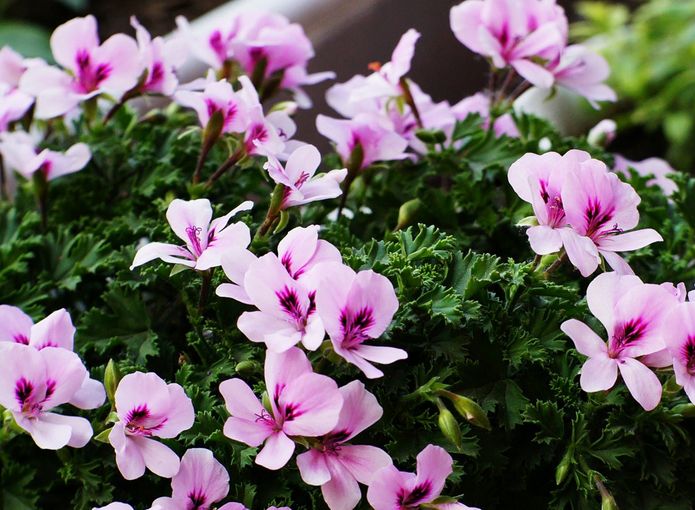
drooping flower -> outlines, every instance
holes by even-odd
[[[273,253],[268,253],[251,263],[244,277],[244,289],[251,303],[257,307],[258,311],[245,312],[239,317],[237,328],[253,342],[264,342],[269,349],[276,352],[283,352],[300,342],[309,350],[316,350],[324,339],[325,333],[323,324],[316,311],[313,292],[303,283],[292,278],[280,259]]]
[[[137,44],[134,39],[123,34],[115,34],[100,45],[98,36],[96,19],[91,15],[83,18],[76,18],[58,27],[51,36],[51,47],[54,58],[65,70],[51,66],[33,66],[27,69],[20,81],[20,89],[36,97],[35,117],[42,119],[51,118],[65,114],[77,106],[80,102],[102,94],[107,94],[117,100],[136,85],[143,71],[143,66]]]
[[[158,94],[169,96],[173,95],[179,83],[176,71],[185,61],[188,55],[188,47],[182,37],[175,35],[165,40],[161,37],[152,38],[149,32],[140,24],[135,16],[131,16],[130,20],[131,26],[135,29],[138,46],[145,70],[145,75],[138,88],[139,92]]]
[[[669,176],[675,174],[675,170],[664,159],[653,157],[638,162],[629,160],[616,153],[614,171],[623,175],[627,178],[630,178],[629,168],[633,168],[640,176],[645,176],[654,175],[653,179],[646,182],[647,186],[657,186],[662,189],[664,196],[670,196],[678,190],[678,186]]]
[[[35,147],[32,136],[22,131],[0,134],[0,151],[8,168],[16,171],[26,178],[31,179],[35,172],[42,172],[47,182],[59,177],[82,170],[91,159],[91,152],[88,146],[83,143],[73,144],[65,153],[46,149],[39,152]]]
[[[645,410],[652,410],[659,404],[662,390],[658,377],[636,358],[657,352],[665,348],[663,325],[667,315],[678,303],[677,298],[665,287],[652,284],[644,284],[637,276],[605,273],[596,277],[587,287],[587,302],[590,310],[604,326],[608,335],[608,344],[584,323],[572,318],[561,325],[561,330],[572,339],[578,352],[589,357],[582,367],[580,383],[583,390],[589,392],[607,390],[614,387],[619,371],[630,393]]]
[[[511,166],[508,173],[508,179],[513,189],[522,200],[532,204],[534,212],[538,225],[530,227],[527,232],[531,246],[535,253],[542,255],[558,252],[562,248],[563,242],[561,230],[569,225],[565,212],[565,208],[562,197],[562,192],[565,180],[569,172],[578,167],[581,163],[590,159],[590,155],[584,151],[572,150],[563,156],[552,152],[541,155],[529,154],[524,155]]]
[[[179,471],[172,479],[172,496],[159,498],[153,502],[153,506],[158,505],[165,509],[198,510],[207,510],[213,508],[213,504],[223,499],[229,491],[229,475],[221,463],[215,459],[213,454],[210,450],[197,448],[187,450],[181,459]]]
[[[285,192],[280,209],[282,210],[295,206],[303,205],[311,202],[335,198],[341,195],[340,183],[347,177],[347,169],[332,170],[324,175],[314,178],[315,173],[321,162],[321,155],[314,145],[305,145],[296,149],[290,156],[284,167],[274,156],[269,156],[268,161],[264,166],[268,171],[270,176],[276,183],[284,185]]]
[[[553,74],[537,61],[554,61],[566,47],[567,31],[567,19],[563,9],[552,0],[545,1],[531,0],[466,0],[450,10],[450,24],[456,38],[469,49],[474,52],[491,58],[493,66],[501,70],[509,65],[520,75],[532,84],[541,88],[550,88],[554,82]]]
[[[375,367],[370,362],[389,364],[408,357],[404,350],[392,347],[365,345],[364,341],[377,338],[386,330],[398,308],[398,300],[392,285],[387,278],[370,270],[355,273],[351,268],[338,263],[326,263],[320,267],[325,275],[319,284],[316,296],[316,307],[336,353],[363,371],[368,378],[377,378],[383,376],[383,372]]]
[[[243,442],[251,446],[260,446],[265,440],[265,445],[255,459],[256,463],[272,470],[280,469],[290,460],[295,448],[295,443],[289,436],[319,437],[331,431],[338,421],[343,400],[336,383],[329,377],[313,373],[309,360],[300,349],[293,347],[282,353],[267,351],[265,365],[265,381],[271,408],[266,410],[248,385],[240,379],[231,379],[220,383],[220,390],[231,416],[225,423],[223,434],[231,439]]]
[[[138,250],[130,268],[134,268],[157,258],[169,263],[181,264],[201,271],[221,265],[220,257],[228,249],[235,247],[247,248],[251,240],[249,228],[242,221],[228,225],[229,219],[239,212],[250,210],[254,204],[249,201],[243,203],[224,216],[211,221],[213,211],[209,200],[203,199],[188,201],[176,199],[170,203],[166,215],[174,233],[186,243],[185,247],[157,242],[147,244]]]
[[[438,508],[442,510],[478,510],[459,503],[447,503],[437,504],[433,501],[440,496],[447,478],[452,472],[453,459],[443,448],[433,445],[428,445],[417,457],[417,466],[416,473],[401,472],[393,465],[386,466],[375,473],[371,481],[367,494],[367,499],[375,510],[406,510],[415,509],[424,504],[431,508]]]
[[[125,376],[120,382],[115,393],[115,406],[119,421],[115,423],[109,434],[109,441],[114,448],[116,455],[116,462],[121,473],[128,480],[136,479],[143,475],[146,467],[159,476],[170,478],[178,473],[180,462],[178,456],[168,447],[151,437],[172,438],[193,426],[195,415],[191,400],[180,385],[174,383],[168,384],[154,373],[136,372]]]
[[[597,160],[591,159],[580,164],[580,168],[568,173],[563,186],[562,197],[566,218],[572,229],[560,229],[563,243],[570,261],[578,268],[583,276],[588,276],[599,266],[601,255],[613,269],[622,274],[634,274],[631,268],[616,252],[633,251],[663,239],[654,229],[648,229],[626,232],[636,227],[639,221],[639,214],[637,207],[641,200],[639,196],[630,185],[621,181],[616,174],[608,172],[605,164]]]
[[[58,414],[48,411],[63,404],[71,403],[77,407],[88,409],[99,407],[105,399],[105,393],[101,387],[101,398],[96,400],[87,398],[84,402],[76,401],[75,395],[80,391],[89,375],[78,355],[64,348],[46,347],[40,350],[22,343],[12,343],[2,342],[0,346],[0,364],[3,368],[0,372],[0,404],[11,412],[18,426],[27,431],[40,448],[57,450],[65,446],[81,448],[87,444],[93,433],[91,425],[85,418]]]
[[[325,501],[331,510],[352,510],[362,498],[358,483],[369,485],[374,474],[378,470],[392,463],[388,454],[379,448],[372,446],[343,444],[381,419],[383,412],[375,397],[365,389],[364,384],[358,381],[354,381],[340,388],[344,402],[338,422],[330,432],[319,438],[313,448],[297,457],[297,464],[303,480],[310,485],[320,485]]]
[[[226,80],[208,82],[203,92],[180,90],[174,94],[174,100],[181,105],[195,110],[204,129],[215,112],[220,112],[223,120],[221,133],[245,133],[250,121],[246,104],[241,97]]]
[[[408,145],[408,141],[395,132],[391,122],[387,119],[369,114],[359,114],[352,119],[335,119],[319,114],[316,121],[317,130],[324,136],[335,143],[335,149],[341,157],[344,165],[354,167],[358,170],[366,168],[376,161],[387,161],[404,159],[408,156],[405,152]],[[351,157],[358,144],[361,157],[358,161],[351,161]]]
[[[599,109],[597,101],[606,101],[615,102],[617,97],[614,91],[604,83],[610,74],[610,68],[604,57],[580,45],[573,45],[564,49],[562,53],[556,60],[556,64],[551,64],[549,68],[553,75],[556,84],[574,92],[579,95],[585,97],[595,109]]]

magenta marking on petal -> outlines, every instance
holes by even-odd
[[[685,359],[686,363],[686,368],[689,374],[695,375],[695,337],[689,335],[685,343],[682,347],[682,354]]]
[[[587,223],[587,231],[586,235],[589,237],[595,236],[605,224],[611,220],[615,210],[612,208],[606,211],[602,211],[600,203],[592,201],[590,201],[585,210],[585,219]],[[616,224],[615,228],[617,228]]]
[[[199,237],[202,231],[202,227],[192,226],[188,226],[185,230],[189,238],[192,249],[193,248],[194,253],[198,258],[202,253],[202,248],[200,243],[201,241]]]
[[[23,378],[22,378],[17,381],[15,388],[15,395],[19,404],[23,409],[32,395],[34,390],[33,386],[30,382]]]
[[[614,335],[612,336],[609,351],[609,355],[614,358],[626,347],[630,344],[640,340],[645,331],[647,324],[643,323],[641,318],[637,318],[616,326]]]
[[[315,301],[316,291],[312,291],[314,292],[309,293],[308,297],[309,299],[309,306],[307,312],[307,317],[313,314],[316,310],[316,305]],[[296,274],[295,277],[298,277],[304,271],[300,269]]]
[[[37,170],[41,172],[47,177],[48,177],[51,167],[51,162],[49,161],[44,161]]]
[[[206,102],[208,116],[211,117],[216,112],[220,110],[218,106],[213,100],[209,99],[205,99],[205,104]]]
[[[407,494],[401,489],[398,495],[398,502],[401,507],[405,509],[416,508],[431,493],[431,484],[427,482],[415,487],[415,488]]]
[[[298,404],[290,403],[285,407],[283,412],[284,422],[292,421],[298,417],[304,414],[304,412],[300,410]]]
[[[160,421],[151,416],[150,412],[146,404],[141,404],[134,408],[127,414],[126,423],[126,429],[128,433],[135,435],[152,436],[154,432],[162,427],[167,420],[167,417]]]
[[[45,400],[49,399],[55,391],[56,383],[55,381],[51,380],[47,380],[46,383],[46,391],[44,399]]]
[[[205,494],[203,494],[201,489],[197,489],[190,492],[187,496],[190,499],[194,506],[189,510],[195,510],[203,508],[207,498]]]
[[[233,121],[237,114],[238,110],[238,106],[232,102],[228,102],[227,107],[227,109],[224,120],[224,126],[227,126]]]
[[[148,83],[148,85],[153,86],[163,80],[164,74],[163,64],[160,62],[155,62],[152,67]]]
[[[309,180],[310,176],[307,172],[302,172],[300,176],[294,184],[294,185],[296,189],[300,189],[305,182]]]
[[[223,41],[221,32],[219,30],[215,30],[210,36],[209,41],[210,46],[215,52],[220,60],[222,61],[226,60],[227,56],[227,52]]]
[[[29,340],[26,336],[22,334],[19,334],[13,337],[13,338],[16,343],[27,345],[29,344]]]
[[[368,338],[366,332],[374,323],[372,308],[366,307],[350,317],[347,310],[343,311],[340,318],[341,326],[343,333],[342,347],[346,349],[354,348],[363,342]]]
[[[276,296],[277,296],[283,309],[293,320],[297,322],[297,326],[305,326],[305,317],[295,290],[285,286],[282,291],[276,292]]]

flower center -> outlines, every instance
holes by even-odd
[[[374,323],[373,312],[370,307],[366,307],[352,315],[345,309],[340,318],[341,326],[344,336],[342,342],[342,347],[346,349],[355,348],[368,338],[367,331]]]

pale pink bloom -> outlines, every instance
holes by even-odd
[[[225,79],[220,81],[208,83],[203,92],[180,90],[174,94],[174,99],[177,103],[195,110],[204,129],[214,113],[221,112],[223,119],[222,133],[244,133],[249,125],[250,119],[246,104],[239,95]]]
[[[654,229],[648,229],[626,232],[636,227],[639,221],[639,214],[637,207],[641,199],[630,185],[621,181],[616,174],[608,172],[605,164],[597,160],[591,159],[581,163],[579,168],[569,172],[566,176],[562,191],[562,199],[567,220],[573,229],[560,229],[563,243],[570,261],[578,268],[582,276],[588,276],[596,270],[602,256],[613,269],[622,274],[634,274],[631,268],[616,252],[633,251],[663,239]]]
[[[567,19],[563,9],[552,0],[467,0],[450,10],[450,25],[457,39],[472,51],[491,58],[493,66],[501,70],[509,64],[524,78],[532,84],[541,88],[550,88],[554,81],[553,74],[536,60],[555,61],[566,46],[567,30]]]
[[[83,143],[73,144],[65,153],[46,149],[39,152],[35,147],[32,136],[22,131],[0,134],[0,152],[7,167],[16,171],[27,179],[31,179],[35,172],[42,172],[47,182],[59,177],[82,170],[91,159],[91,152],[88,146]]]
[[[318,239],[319,226],[312,225],[308,227],[297,227],[289,232],[279,243],[277,249],[278,258],[287,271],[290,277],[296,280],[301,280],[308,289],[311,300],[316,290],[316,286],[321,275],[321,270],[313,271],[319,264],[326,262],[342,262],[342,257],[339,250],[327,241]],[[231,298],[247,304],[254,304],[244,289],[244,277],[250,265],[258,258],[246,249],[235,249],[227,252],[222,257],[222,267],[226,275],[234,283],[227,283],[219,285],[216,292],[218,296]]]
[[[660,381],[654,373],[636,358],[657,352],[666,347],[663,328],[667,315],[678,303],[677,298],[667,289],[659,285],[645,284],[636,276],[605,273],[596,277],[589,285],[587,291],[587,303],[591,312],[605,327],[609,341],[605,342],[585,324],[575,319],[565,320],[560,329],[572,339],[578,352],[589,357],[582,367],[580,383],[583,390],[589,392],[608,390],[614,386],[619,372],[631,394],[645,410],[652,410],[659,404],[662,390]]]
[[[249,227],[241,221],[228,226],[229,220],[237,213],[252,209],[253,203],[249,201],[243,203],[224,216],[211,221],[213,212],[209,200],[203,199],[188,201],[176,199],[170,203],[166,213],[167,219],[175,234],[187,244],[182,246],[156,242],[147,244],[138,250],[130,268],[134,268],[157,258],[169,263],[181,264],[202,271],[221,265],[220,258],[225,251],[234,247],[246,248],[251,242]]]
[[[316,296],[316,307],[336,353],[363,371],[369,379],[383,376],[383,372],[375,367],[371,363],[389,364],[408,357],[404,350],[392,347],[365,345],[363,342],[380,337],[389,325],[398,307],[398,301],[392,284],[387,278],[370,270],[355,273],[351,268],[338,263],[326,263],[320,267],[326,276],[321,280]]]
[[[388,119],[369,114],[358,114],[355,118],[347,120],[335,119],[319,114],[316,121],[317,130],[324,136],[335,143],[335,149],[341,157],[344,165],[348,163],[355,147],[359,144],[364,154],[359,168],[363,169],[378,161],[400,160],[408,157],[406,151],[409,142],[394,131],[393,125]]]
[[[629,160],[616,153],[614,171],[620,173],[629,179],[630,177],[629,168],[633,168],[639,175],[645,177],[651,175],[655,177],[647,182],[648,186],[657,186],[662,189],[665,196],[670,196],[678,190],[678,186],[669,176],[675,174],[675,170],[664,160],[656,157],[646,159],[638,162]]]
[[[402,510],[416,508],[424,504],[431,508],[470,510],[478,510],[466,506],[460,503],[432,504],[435,499],[439,497],[443,489],[447,478],[452,472],[453,459],[443,448],[433,445],[428,445],[417,457],[417,466],[416,473],[401,472],[392,464],[377,471],[372,478],[367,494],[368,501],[375,510]]]
[[[508,174],[508,179],[513,189],[522,200],[531,203],[538,225],[530,227],[527,232],[531,246],[535,253],[542,255],[558,252],[563,246],[563,231],[569,224],[565,214],[565,208],[562,197],[562,192],[565,180],[568,174],[582,163],[590,159],[590,155],[584,151],[572,150],[563,156],[553,152],[539,155],[528,153],[511,165]]]
[[[257,91],[247,76],[242,75],[238,78],[242,86],[238,93],[244,101],[249,115],[249,123],[244,136],[245,154],[252,155],[279,156],[285,149],[285,143],[296,133],[296,125],[287,113],[281,110],[273,111],[266,116],[263,111]]]
[[[167,446],[150,438],[154,436],[164,438],[174,438],[193,425],[195,414],[191,400],[180,385],[174,383],[168,384],[154,373],[136,372],[125,376],[120,382],[115,393],[115,406],[119,421],[115,423],[109,435],[109,441],[115,450],[117,466],[124,477],[129,480],[141,477],[147,468],[159,476],[171,478],[178,472],[180,462],[178,456]]]
[[[677,383],[683,387],[691,402],[695,403],[695,302],[690,302],[678,304],[664,322],[663,329],[663,336],[666,343],[667,352],[672,362]]]
[[[610,68],[604,57],[580,45],[573,45],[566,48],[557,59],[557,64],[551,65],[549,69],[553,74],[556,84],[572,91],[581,96],[585,97],[595,109],[599,108],[597,101],[606,101],[615,102],[617,97],[614,91],[604,83],[610,75]]]
[[[311,364],[305,354],[295,347],[281,353],[267,351],[265,365],[265,381],[271,408],[266,410],[248,385],[240,379],[231,379],[220,383],[220,390],[231,417],[225,422],[224,435],[232,439],[256,447],[265,441],[265,445],[255,459],[256,463],[272,470],[280,469],[290,460],[295,448],[295,443],[289,436],[319,437],[331,431],[338,421],[343,403],[343,398],[335,382],[329,377],[313,373]]]
[[[303,205],[311,202],[335,198],[343,193],[339,185],[347,175],[347,169],[332,170],[326,174],[313,178],[321,162],[321,155],[314,145],[305,145],[296,149],[289,157],[284,167],[274,156],[269,155],[268,161],[263,167],[268,170],[270,176],[276,183],[284,185],[284,195],[281,207],[282,210],[295,206]]]
[[[452,112],[457,120],[462,121],[471,114],[478,113],[483,119],[483,128],[488,130],[490,119],[490,100],[484,93],[480,92],[463,99],[451,108]],[[503,135],[516,138],[521,137],[512,115],[508,113],[496,118],[493,127],[496,136],[499,137]]]
[[[29,67],[40,65],[46,65],[44,60],[37,58],[26,59],[21,55],[8,46],[3,46],[0,50],[0,83],[6,84],[13,89],[18,88],[21,77]]]
[[[27,112],[34,102],[34,98],[16,88],[11,88],[7,85],[0,83],[0,131],[7,131],[11,122],[21,119]]]
[[[86,409],[99,407],[106,397],[103,388],[91,388],[100,398],[77,399],[76,395],[81,391],[89,375],[81,360],[75,353],[63,348],[48,347],[38,350],[31,346],[18,343],[0,343],[0,392],[0,404],[11,412],[18,426],[27,431],[41,449],[58,449],[67,446],[81,448],[87,444],[93,433],[91,425],[85,418],[55,414],[47,411],[67,403]]]
[[[590,145],[601,147],[606,147],[615,139],[617,128],[617,123],[611,119],[604,119],[590,130],[587,136],[587,140]]]
[[[213,454],[210,450],[197,448],[187,450],[181,459],[179,471],[172,479],[172,496],[159,498],[152,505],[159,505],[166,510],[177,508],[184,510],[207,510],[213,508],[213,504],[223,499],[229,491],[229,475],[221,463],[215,459]]]
[[[375,396],[365,390],[364,384],[358,381],[353,381],[339,389],[344,401],[338,422],[332,430],[320,438],[313,448],[297,457],[297,465],[303,480],[310,485],[320,485],[325,500],[330,510],[351,510],[360,502],[361,494],[358,483],[369,485],[374,474],[378,470],[393,463],[387,453],[375,446],[351,445],[344,444],[380,419],[383,411]]]
[[[137,42],[146,73],[138,89],[142,92],[160,94],[167,96],[173,95],[179,83],[176,71],[186,60],[188,52],[187,44],[182,37],[176,35],[165,40],[161,37],[152,38],[149,32],[140,24],[135,16],[131,16],[130,23],[136,31]]]
[[[362,75],[355,75],[346,82],[332,85],[326,92],[325,96],[327,104],[342,116],[348,118],[353,118],[362,113],[380,114],[382,110],[387,110],[382,99],[377,97],[368,97],[361,101],[354,100],[355,96],[359,95],[361,90],[367,87],[367,78]]]
[[[51,37],[51,47],[55,61],[66,70],[50,66],[33,66],[26,70],[20,81],[20,89],[36,97],[35,117],[42,119],[51,118],[65,114],[74,108],[80,102],[103,93],[107,94],[119,100],[124,93],[135,87],[144,69],[135,40],[123,34],[116,34],[100,45],[98,36],[96,19],[91,15],[83,18],[76,18],[58,27]]]
[[[94,507],[93,510],[133,510],[132,506],[128,504],[120,502],[114,502],[102,507]]]
[[[244,276],[244,289],[251,303],[258,308],[258,311],[244,312],[239,318],[237,324],[238,329],[253,342],[262,342],[272,351],[283,352],[300,342],[309,350],[316,350],[324,339],[325,331],[321,319],[316,312],[314,300],[315,290],[311,291],[305,284],[292,278],[279,258],[273,253],[268,253],[251,263]]]

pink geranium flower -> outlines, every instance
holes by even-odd
[[[481,92],[463,99],[450,108],[457,120],[462,121],[471,114],[478,113],[483,119],[483,128],[488,130],[490,121],[490,99]],[[505,135],[518,138],[520,134],[511,114],[507,113],[494,120],[493,128],[496,136],[499,137]]]
[[[636,358],[658,352],[665,347],[663,325],[667,315],[678,303],[677,299],[668,289],[658,285],[645,284],[636,276],[613,273],[604,273],[595,278],[587,288],[587,302],[592,314],[599,319],[607,331],[609,342],[605,342],[585,324],[575,319],[566,320],[560,327],[572,340],[578,352],[590,358],[583,365],[580,383],[583,390],[589,392],[608,390],[615,384],[619,371],[632,395],[645,410],[652,410],[659,404],[662,390],[661,384],[655,374]]]
[[[338,422],[332,430],[320,438],[313,448],[297,457],[297,464],[303,480],[310,485],[320,485],[325,501],[331,510],[351,510],[360,502],[361,494],[358,483],[369,485],[374,474],[378,470],[393,463],[387,453],[375,446],[351,445],[344,444],[380,419],[383,412],[374,395],[368,392],[360,381],[354,381],[339,389],[344,401]]]
[[[256,463],[272,470],[280,469],[290,460],[295,448],[295,443],[289,436],[319,437],[331,431],[338,421],[343,400],[336,383],[327,376],[313,373],[310,362],[304,353],[298,348],[292,348],[282,353],[266,352],[265,381],[270,403],[270,410],[264,407],[248,385],[240,379],[230,379],[220,384],[220,390],[231,416],[224,425],[224,435],[231,439],[243,442],[251,446],[258,446],[265,441],[265,445],[255,459]]]
[[[0,151],[8,168],[16,171],[26,178],[31,179],[35,172],[41,172],[47,181],[82,170],[91,159],[91,152],[88,146],[83,143],[73,144],[65,153],[46,149],[39,152],[35,147],[33,139],[29,134],[21,131],[0,134]]]
[[[588,276],[599,266],[601,255],[613,269],[622,274],[634,274],[631,268],[616,252],[633,251],[663,239],[654,229],[644,229],[631,232],[625,232],[636,227],[639,221],[639,214],[637,207],[641,200],[639,196],[630,185],[621,181],[616,174],[608,172],[605,164],[597,160],[591,159],[581,163],[580,168],[568,173],[563,186],[562,199],[567,220],[572,229],[560,230],[569,259],[579,270],[582,276]]]
[[[20,80],[25,71],[30,67],[40,65],[46,65],[44,60],[37,58],[25,58],[8,46],[3,46],[0,50],[0,83],[8,85],[11,89],[15,89],[19,86]]]
[[[88,409],[99,407],[106,397],[102,386],[99,399],[88,398],[80,399],[76,397],[89,377],[89,373],[78,356],[67,349],[52,347],[46,347],[40,350],[22,343],[10,343],[2,342],[0,346],[0,384],[0,404],[11,412],[18,426],[27,431],[40,448],[57,450],[65,446],[81,448],[87,444],[93,433],[91,425],[85,418],[57,414],[48,411],[58,406],[69,403],[81,408]]]
[[[186,243],[185,247],[157,242],[148,244],[139,249],[130,268],[134,268],[157,258],[169,263],[181,264],[201,271],[221,265],[220,257],[228,249],[235,247],[246,248],[250,242],[250,229],[241,221],[228,226],[229,219],[239,212],[250,210],[254,204],[249,201],[243,203],[226,215],[211,221],[213,212],[209,200],[201,199],[186,201],[175,199],[169,205],[166,216],[175,234]]]
[[[203,128],[207,126],[210,119],[214,113],[221,112],[223,121],[222,133],[245,133],[250,121],[246,103],[225,79],[220,81],[207,83],[203,92],[184,90],[179,91],[174,94],[174,100],[181,105],[194,109],[198,115],[199,120]]]
[[[157,375],[153,373],[136,372],[125,376],[120,382],[115,393],[115,406],[119,421],[115,423],[109,435],[109,441],[116,451],[116,462],[121,473],[128,480],[136,479],[143,475],[146,467],[159,476],[170,478],[178,473],[180,461],[178,457],[169,447],[151,438],[154,436],[164,438],[173,438],[193,425],[195,414],[191,400],[180,385],[174,383],[168,384]]]
[[[316,295],[316,307],[336,353],[362,370],[368,378],[377,378],[383,376],[383,372],[375,367],[370,362],[389,364],[408,357],[404,350],[392,347],[364,345],[365,341],[379,337],[386,330],[398,308],[398,300],[392,285],[387,278],[370,270],[355,273],[351,268],[338,263],[326,263],[320,267],[325,275],[319,285]]]
[[[558,57],[565,47],[567,35],[567,20],[563,8],[555,4],[555,0],[544,1],[532,0],[466,0],[450,10],[450,25],[457,39],[472,51],[490,58],[495,68],[502,69],[509,65],[524,78],[532,84],[541,88],[550,88],[554,81],[553,74],[536,61],[552,61]]]
[[[597,101],[608,101],[615,102],[617,97],[614,91],[604,83],[610,74],[610,68],[604,57],[580,45],[573,45],[566,48],[556,60],[556,64],[551,64],[549,68],[553,74],[556,84],[564,87],[586,98],[594,108],[598,109]]]
[[[11,86],[0,83],[0,131],[7,131],[11,122],[17,121],[22,118],[34,103],[34,98],[18,89],[9,87]]]
[[[114,35],[100,45],[98,36],[96,19],[90,15],[83,18],[76,18],[58,27],[51,36],[51,48],[56,62],[62,66],[64,70],[51,66],[31,66],[23,75],[20,81],[20,89],[36,97],[35,117],[45,119],[62,115],[70,111],[81,101],[106,93],[118,100],[126,92],[135,87],[143,71],[143,66],[135,40],[123,34]]]
[[[662,189],[664,196],[670,196],[678,190],[678,186],[669,176],[674,175],[676,172],[665,160],[654,157],[639,161],[632,161],[625,158],[619,154],[616,154],[614,171],[623,175],[629,179],[630,177],[629,168],[633,168],[640,176],[645,176],[654,175],[653,179],[646,182],[647,186],[657,186]]]
[[[400,135],[395,132],[392,124],[389,120],[378,116],[364,113],[360,114],[349,120],[335,119],[319,114],[316,121],[317,130],[324,136],[335,143],[335,149],[341,157],[344,165],[348,164],[357,145],[361,146],[362,156],[360,161],[351,162],[359,170],[366,168],[376,161],[400,160],[409,156],[405,153],[409,142]]]
[[[663,335],[666,345],[668,357],[672,360],[673,367],[677,383],[683,387],[691,402],[695,403],[695,302],[690,302],[678,304],[663,323]]]
[[[163,509],[202,510],[213,508],[213,504],[223,499],[229,491],[229,476],[222,464],[215,459],[213,454],[210,450],[197,448],[187,450],[181,459],[179,471],[172,479],[172,496],[159,498],[153,502],[153,506],[160,505]]]
[[[417,508],[425,503],[430,508],[438,508],[442,510],[476,510],[460,503],[447,503],[437,504],[432,502],[441,494],[447,477],[452,473],[453,459],[442,447],[430,445],[417,455],[417,466],[416,473],[401,472],[393,465],[386,466],[375,473],[369,486],[366,498],[375,510],[401,510]]]
[[[284,168],[280,162],[273,156],[269,156],[268,161],[264,166],[268,171],[271,178],[277,183],[285,186],[285,194],[282,201],[281,210],[321,200],[331,199],[341,195],[340,183],[347,177],[347,169],[333,170],[324,175],[314,178],[315,173],[321,162],[321,155],[314,145],[305,145],[296,149],[290,156]]]
[[[136,31],[136,37],[140,53],[145,70],[145,76],[137,90],[146,93],[161,94],[167,96],[173,95],[179,83],[176,71],[185,61],[188,54],[186,42],[181,37],[174,36],[165,40],[161,37],[152,38],[149,32],[140,24],[135,16],[131,16],[130,21],[131,25]]]

